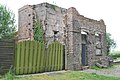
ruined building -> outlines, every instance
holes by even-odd
[[[50,44],[55,40],[57,40],[64,45],[65,45],[65,69],[75,70],[79,69],[84,66],[91,66],[95,65],[95,63],[100,61],[102,65],[108,66],[107,57],[105,54],[106,52],[106,37],[105,39],[106,31],[106,27],[103,20],[101,20],[99,21],[87,18],[79,14],[77,10],[73,7],[66,9],[53,5],[46,3],[40,3],[42,4],[32,5],[27,5],[19,9],[19,24],[18,39],[19,41],[28,40],[34,40],[34,23],[36,19],[37,18],[42,25],[43,30],[45,39],[46,45]]]

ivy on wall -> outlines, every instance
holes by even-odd
[[[43,32],[42,25],[41,20],[40,22],[37,18],[35,21],[34,32],[34,40],[41,42],[44,42]]]

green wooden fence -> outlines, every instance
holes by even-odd
[[[63,60],[63,55],[64,51],[63,53],[64,49],[63,51],[63,45],[58,42],[53,42],[55,43],[50,44],[47,49],[46,55],[45,56],[46,60],[45,67],[46,65],[45,70],[46,71],[51,71],[62,70],[63,66],[63,62],[64,58]]]
[[[64,63],[63,59],[64,47],[63,45],[56,41],[57,42],[54,42],[47,47],[49,48],[45,48],[45,45],[42,43],[35,41],[22,41],[24,42],[17,43],[16,47],[15,60],[15,73],[18,74],[24,74],[35,73],[44,72],[51,71],[62,70],[64,65],[63,63]]]

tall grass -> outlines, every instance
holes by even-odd
[[[14,75],[10,70],[9,72],[5,74],[5,80],[13,80],[14,79]]]
[[[9,71],[5,74],[4,80],[13,80],[14,79],[14,75],[13,71],[12,66],[11,66]]]

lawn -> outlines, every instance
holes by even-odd
[[[114,77],[110,77],[94,74],[96,73],[89,74],[91,73],[86,73],[78,71],[69,71],[62,73],[58,73],[44,74],[40,75],[42,74],[38,75],[35,75],[27,77],[16,78],[13,80],[120,80],[120,78]],[[5,79],[0,79],[3,80]]]

